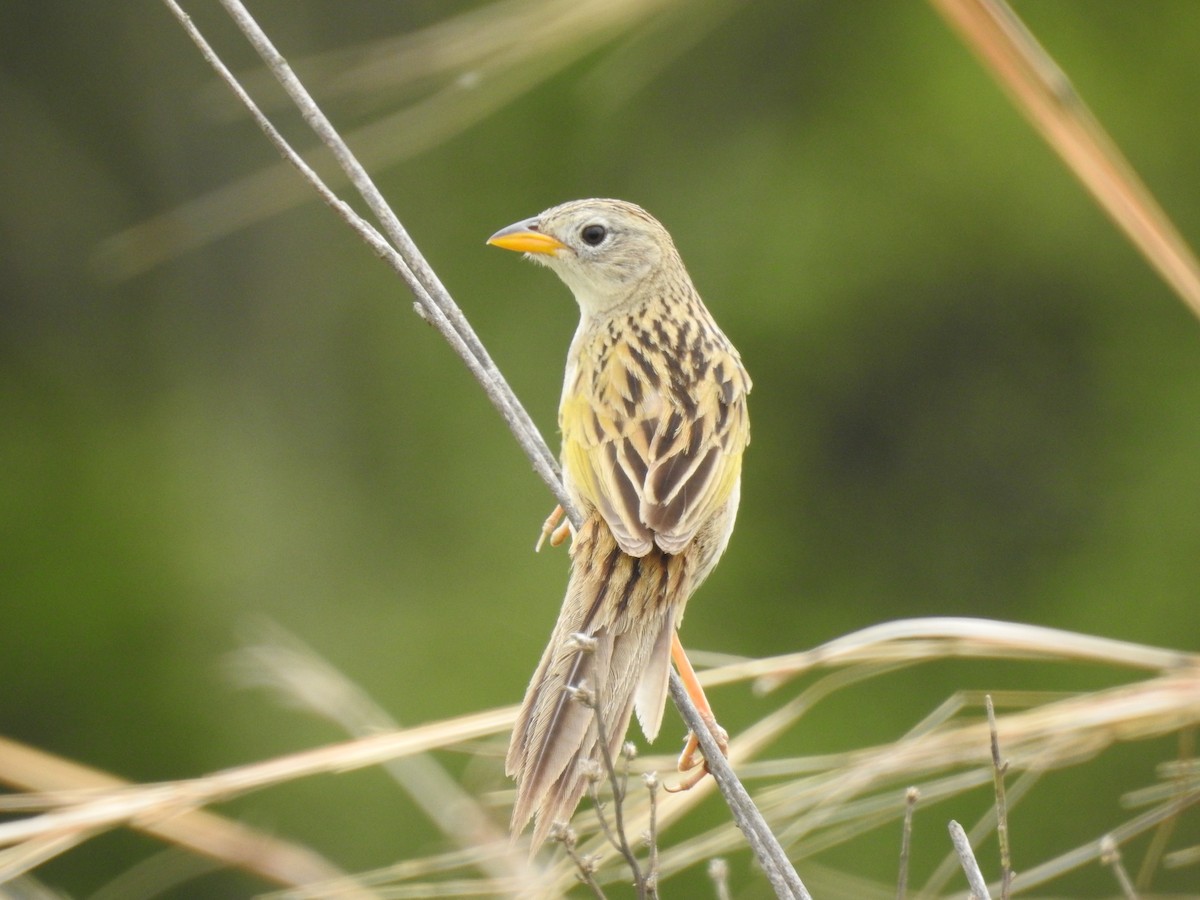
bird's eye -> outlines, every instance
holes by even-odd
[[[591,224],[584,227],[580,233],[582,240],[590,246],[594,247],[599,245],[604,240],[607,235],[607,231],[604,226],[597,224]]]

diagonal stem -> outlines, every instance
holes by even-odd
[[[577,527],[583,523],[562,485],[558,467],[546,443],[461,312],[363,168],[288,65],[239,0],[222,0],[223,5],[283,86],[307,122],[331,150],[382,225],[387,240],[330,191],[278,133],[212,51],[174,0],[164,0],[199,46],[203,55],[240,98],[277,148],[315,188],[325,201],[404,279],[416,297],[419,312],[433,323],[466,363],[508,425],[524,452]],[[700,732],[701,748],[709,762],[709,769],[780,898],[811,899],[778,842],[711,737],[676,674],[671,675],[671,696],[690,727]]]

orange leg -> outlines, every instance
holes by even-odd
[[[549,537],[550,547],[556,547],[563,543],[571,532],[570,521],[563,521],[564,511],[562,505],[557,505],[543,524],[539,538],[535,546],[535,552],[539,552],[545,542]]]
[[[728,734],[717,722],[694,670],[676,634],[672,634],[672,658],[689,696],[699,711],[706,726],[713,736],[723,754],[728,753]],[[694,733],[689,732],[688,738],[678,763],[679,772],[691,773],[674,787],[667,787],[668,792],[686,791],[700,782],[708,772],[707,765],[702,757],[698,762],[695,757],[699,744]]]

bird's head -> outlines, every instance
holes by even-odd
[[[609,199],[588,199],[565,203],[503,229],[490,237],[488,243],[502,248],[526,253],[527,258],[551,268],[572,291],[583,313],[598,316],[610,314],[636,299],[644,282],[665,273],[684,272],[669,234],[662,225],[640,207],[628,202]]]

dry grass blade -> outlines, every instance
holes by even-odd
[[[1200,316],[1200,264],[1162,209],[1073,88],[1070,81],[1003,0],[930,0],[1008,93],[1017,107],[1031,122],[1147,260],[1196,315]]]
[[[344,877],[343,872],[314,851],[208,811],[192,810],[170,817],[142,819],[133,824],[141,831],[232,866],[240,867],[276,884],[293,885]],[[38,792],[31,806],[37,809],[83,805],[105,796],[139,789],[118,778],[0,736],[0,780],[21,789]],[[61,842],[41,845],[61,852],[94,834],[89,827],[57,829],[52,827],[6,844],[16,844],[4,861],[15,859],[28,842]],[[20,826],[24,820],[3,825]],[[112,823],[100,822],[99,827],[110,827]],[[346,896],[371,896],[362,892]]]
[[[231,660],[231,671],[241,683],[273,690],[287,703],[334,722],[352,736],[361,737],[400,729],[400,725],[355,683],[292,634],[273,622],[264,622],[256,629],[257,639],[243,647]],[[464,789],[431,754],[421,753],[383,763],[384,768],[447,839],[465,850],[475,850],[475,864],[491,878],[512,883],[534,883],[537,876],[525,854],[515,847],[473,794]],[[508,852],[493,854],[477,852],[483,847],[503,847]]]
[[[865,628],[804,652],[735,663],[701,673],[700,678],[705,687],[755,679],[758,690],[771,691],[787,681],[816,668],[864,663],[881,664],[909,664],[926,660],[956,658],[1031,659],[1093,662],[1107,665],[1154,671],[1200,665],[1200,655],[1148,646],[1045,627],[983,619],[952,617],[930,617],[887,622]]]
[[[511,727],[516,708],[510,707],[306,751],[187,780],[98,790],[82,802],[73,790],[65,799],[70,805],[30,818],[0,824],[0,846],[9,846],[51,835],[130,824],[166,837],[179,815],[209,804],[272,785],[315,774],[343,772],[497,733]],[[236,848],[228,848],[227,858],[237,858]],[[321,878],[338,874],[326,869]],[[254,833],[248,830],[243,837],[249,838]],[[232,828],[242,827],[227,823]]]
[[[991,729],[978,715],[979,698],[963,694],[894,743],[811,759],[781,771],[801,774],[757,792],[758,803],[769,823],[776,823],[785,844],[805,858],[904,815],[903,787],[915,783],[930,804],[979,788],[992,780]],[[10,844],[26,841],[17,850],[30,863],[60,839],[129,823],[174,841],[164,829],[203,813],[179,811],[279,781],[376,763],[394,755],[459,744],[502,731],[511,725],[512,709],[508,709],[324,748],[187,782],[24,798],[23,808],[50,808],[47,814],[0,826],[0,838]],[[1117,741],[1147,739],[1200,726],[1200,667],[1193,657],[1147,647],[1133,657],[1122,644],[1111,653],[1119,661],[1158,659],[1189,660],[1140,682],[1077,696],[1023,694],[1015,698],[1031,706],[996,717],[1005,757],[1018,777],[1007,794],[1010,807],[1025,796],[1045,770],[1083,762]],[[530,881],[503,877],[467,878],[464,871],[481,868],[481,854],[498,858],[507,852],[503,842],[419,860],[353,878],[313,878],[309,889],[287,892],[287,897],[322,896],[339,890],[378,891],[388,896],[493,895],[522,891],[529,897],[563,896],[576,880],[569,860],[558,857]],[[783,705],[731,746],[733,759],[744,758],[749,745],[756,754],[814,702],[869,675],[881,677],[895,669],[896,634],[931,633],[900,622],[895,628],[873,629],[843,639],[855,652],[826,657],[827,665],[870,658],[872,645],[888,665],[855,664],[823,679]],[[1160,827],[1200,800],[1200,783],[1194,765],[1185,760],[1163,768],[1163,784],[1128,795],[1127,804],[1157,804],[1109,834],[1119,844]],[[727,824],[674,845],[659,860],[663,879],[721,853],[736,852],[744,840],[735,826]],[[1097,864],[1101,856],[1100,835],[1051,860],[1030,861],[1013,885],[1026,891],[1081,866]],[[970,638],[940,619],[946,655],[979,656],[991,651],[1021,659],[1046,636],[1033,628],[1027,648],[1013,642],[1017,627],[1003,628],[1005,643]],[[709,781],[688,795],[672,797],[658,811],[657,832],[662,835],[712,787]],[[650,821],[648,793],[631,792],[625,827],[635,835]],[[596,872],[597,884],[619,881],[621,868],[611,859]],[[594,859],[604,838],[594,834],[580,840],[578,855]],[[972,829],[968,839],[977,846],[996,825],[986,820]],[[908,645],[920,659],[939,658],[925,641]],[[1088,641],[1059,643],[1067,657]]]

